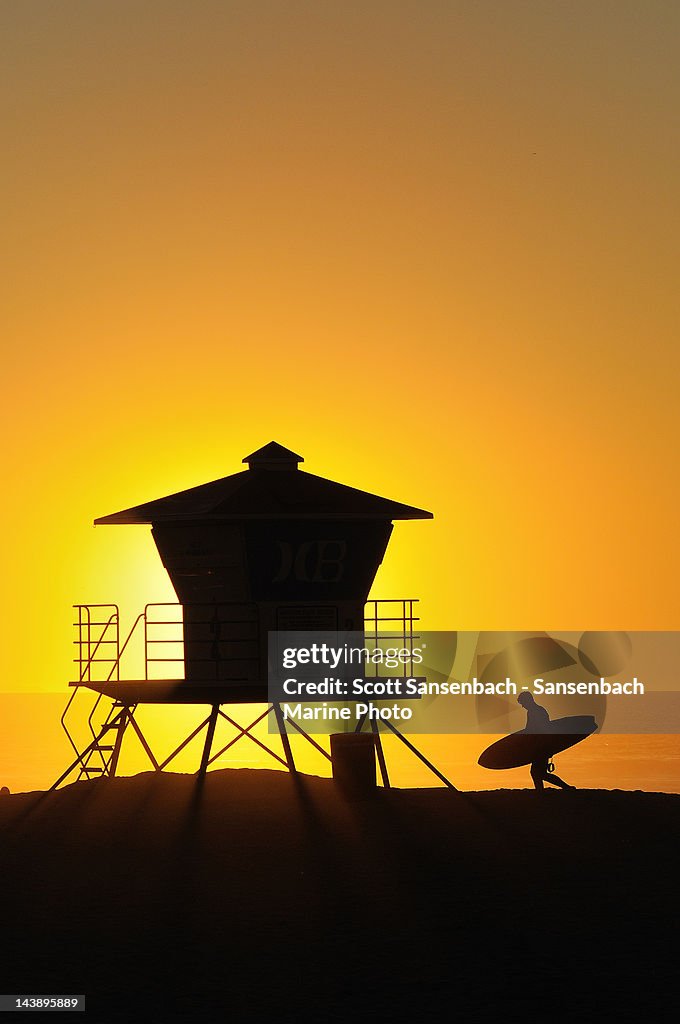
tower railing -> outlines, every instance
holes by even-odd
[[[116,776],[125,729],[134,730],[155,771],[163,771],[199,733],[206,732],[199,773],[202,777],[210,766],[242,738],[247,738],[293,773],[297,770],[280,703],[268,701],[260,689],[255,700],[242,700],[242,704],[267,703],[266,709],[248,726],[241,725],[222,708],[223,690],[210,696],[211,713],[162,760],[156,757],[135,716],[138,704],[146,702],[139,689],[131,701],[122,691],[127,682],[153,685],[149,666],[158,665],[186,666],[184,625],[214,625],[214,637],[206,643],[259,644],[259,626],[256,606],[234,604],[234,618],[225,615],[231,605],[207,606],[213,614],[205,619],[195,617],[195,606],[172,603],[151,603],[138,615],[121,645],[119,608],[115,605],[76,605],[78,679],[72,683],[73,691],[60,720],[76,758],[50,788],[55,789],[77,770],[79,780]],[[418,599],[373,599],[366,603],[362,643],[366,651],[365,675],[382,678],[386,666],[395,664],[397,675],[412,675],[419,617],[413,612]],[[87,720],[91,739],[80,747],[67,727],[66,718],[75,697],[84,688],[98,692]],[[121,660],[136,636],[140,640],[144,666],[144,679],[121,676]],[[284,758],[251,731],[273,712],[284,752]],[[456,787],[387,719],[383,724],[442,782],[452,790]],[[384,787],[391,786],[378,723],[372,718],[370,723]],[[212,748],[218,717],[237,731],[228,743],[212,754]],[[288,724],[330,762],[333,757],[293,719]],[[158,648],[169,644],[174,653],[159,658]],[[372,661],[370,655],[379,647],[387,656]],[[362,732],[367,712],[359,721],[354,732]],[[170,635],[153,636],[155,628],[170,631]],[[113,681],[122,685],[101,688],[101,684]],[[228,660],[223,651],[219,651],[219,659]],[[104,700],[103,715],[96,712]],[[248,637],[237,634],[244,627]],[[232,660],[243,660],[242,654]]]
[[[259,630],[256,605],[245,603],[222,603],[218,606],[205,604],[183,605],[176,602],[148,603],[134,621],[122,644],[120,640],[120,618],[118,605],[76,605],[77,619],[75,623],[78,673],[77,685],[140,677],[148,681],[158,678],[157,672],[162,671],[164,679],[171,673],[179,680],[183,679],[185,663],[184,637],[185,609],[191,609],[192,626],[207,626],[212,635],[197,643],[205,648],[205,655],[191,657],[191,663],[215,664],[214,646],[219,642],[222,646],[219,656],[220,662],[243,661],[243,653],[236,653],[235,645],[259,642]],[[366,601],[363,631],[366,643],[375,646],[397,646],[411,653],[419,636],[417,625],[420,620],[415,611],[416,599],[389,598]],[[136,639],[142,644],[140,670],[135,676],[121,675],[122,658]],[[238,631],[224,637],[219,634],[224,626],[236,627]],[[412,669],[411,659],[404,659],[404,671]],[[196,609],[205,609],[205,617],[195,616]],[[366,668],[378,670],[378,663],[369,663]],[[234,644],[233,653],[225,653],[224,648]],[[216,607],[222,611],[218,618]]]
[[[75,660],[79,667],[79,680],[84,683],[92,681],[92,672],[103,669],[106,665],[113,666],[113,671],[117,673],[120,657],[119,609],[116,604],[100,604],[88,605],[73,605],[78,619],[73,625],[77,630],[77,637],[74,643],[78,648],[79,656]],[[111,673],[104,678],[112,678]]]

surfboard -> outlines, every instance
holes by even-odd
[[[549,758],[575,745],[597,730],[598,725],[592,716],[570,716],[550,722],[549,730],[543,733],[529,732],[524,730],[510,734],[495,742],[485,749],[479,758],[478,765],[493,770],[509,769],[526,765],[543,758]]]

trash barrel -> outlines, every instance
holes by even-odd
[[[330,739],[333,779],[344,794],[350,797],[360,797],[369,796],[376,792],[376,761],[374,737],[372,733],[342,733],[330,735]]]

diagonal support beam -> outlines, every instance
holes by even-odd
[[[173,760],[209,723],[210,717],[209,715],[204,721],[197,726],[178,746],[160,765],[159,767],[161,771]]]
[[[289,721],[292,726],[316,749],[329,761],[332,761],[331,755],[302,728],[292,717]]]
[[[160,771],[161,768],[141,730],[132,713],[130,713],[128,717],[128,723],[132,726],[142,745],[153,766],[156,771]]]
[[[421,762],[425,764],[434,775],[438,778],[449,788],[453,790],[458,791],[456,787],[404,736],[389,720],[385,719],[380,722],[389,728]]]
[[[250,730],[254,728],[258,723],[269,715],[273,709],[272,705],[256,719],[251,724],[244,728],[221,709],[219,713],[228,723],[238,730],[238,734],[234,737],[222,748],[210,758],[210,763],[212,763],[244,737],[247,737],[285,767],[288,767],[285,761],[274,751],[263,742],[251,734]]]

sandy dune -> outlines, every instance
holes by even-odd
[[[674,1004],[675,964],[672,942],[678,912],[677,843],[680,827],[680,796],[618,791],[452,793],[443,789],[379,791],[372,801],[347,803],[330,781],[269,771],[231,770],[209,773],[202,791],[193,776],[148,774],[108,781],[75,784],[57,793],[5,796],[0,799],[5,950],[2,971],[4,992],[85,992],[90,1022],[135,1020],[134,1006],[150,1022],[205,1020],[249,1021],[440,1020],[463,1014],[473,1021],[497,1019],[506,1010],[552,1021],[585,1019],[638,1020],[645,1011],[665,1020]]]

